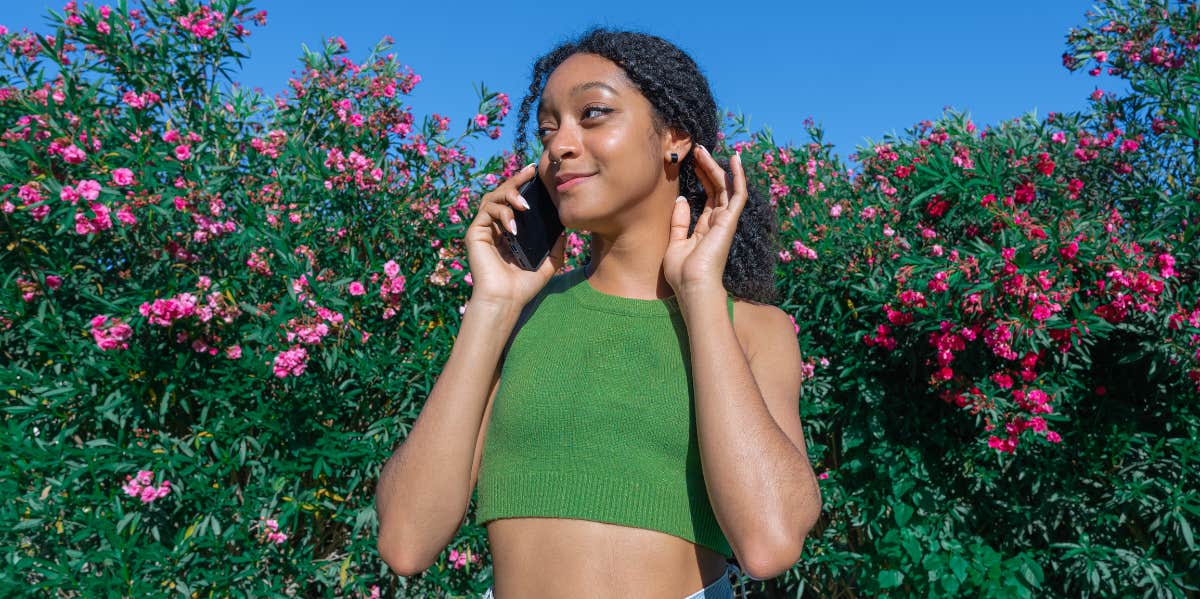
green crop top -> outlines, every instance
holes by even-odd
[[[665,532],[732,557],[732,551],[711,509],[701,467],[693,398],[687,329],[675,297],[648,300],[609,295],[590,287],[583,266],[554,276],[532,302],[527,319],[517,330],[506,351],[489,422],[477,482],[476,524],[507,517],[558,517],[599,521]],[[732,323],[734,301],[726,294]]]

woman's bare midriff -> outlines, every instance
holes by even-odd
[[[708,548],[662,532],[586,520],[559,518],[522,518],[495,519],[486,524],[493,563],[494,595],[496,599],[588,598],[681,599],[718,580],[724,573],[727,561],[724,556]]]

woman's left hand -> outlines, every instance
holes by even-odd
[[[703,146],[697,145],[693,151],[697,174],[705,188],[707,201],[690,238],[688,232],[690,220],[690,208],[686,200],[676,202],[672,215],[669,241],[663,262],[664,274],[667,281],[681,298],[717,290],[724,294],[723,275],[737,222],[748,198],[746,181],[739,154],[735,154],[730,163],[732,180]]]

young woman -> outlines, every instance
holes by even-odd
[[[793,323],[775,302],[776,219],[773,207],[747,185],[740,157],[719,161],[706,149],[716,144],[721,120],[707,81],[691,58],[671,43],[651,35],[594,28],[536,61],[530,93],[521,106],[516,154],[525,155],[525,128],[534,99],[541,156],[484,197],[465,237],[474,290],[448,361],[411,432],[383,469],[377,495],[381,556],[400,575],[414,575],[427,569],[458,532],[478,482],[477,520],[487,528],[494,565],[494,586],[485,596],[506,599],[549,597],[691,598],[732,596],[730,572],[761,580],[779,575],[793,566],[822,505],[806,450],[798,411],[801,359]],[[590,262],[563,274],[565,233],[536,272],[522,270],[508,252],[499,231],[525,206],[516,189],[536,175],[545,182],[563,225],[591,233]]]

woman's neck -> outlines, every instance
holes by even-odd
[[[662,259],[665,252],[665,245],[661,248],[647,247],[646,243],[627,243],[621,240],[611,244],[593,233],[591,244],[590,260],[584,267],[589,284],[598,291],[611,295],[639,299],[661,299],[675,295],[675,291],[667,282],[662,269]],[[665,237],[661,243],[667,243]]]

